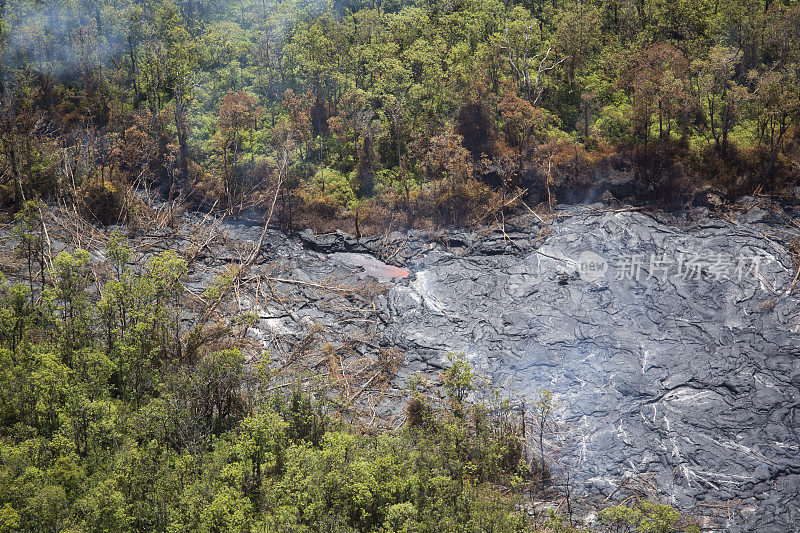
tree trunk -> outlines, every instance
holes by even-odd
[[[135,52],[131,36],[129,34],[128,39],[128,50],[131,61],[132,66],[131,71],[134,90],[134,107],[137,107],[141,100],[141,97],[138,85],[138,76]]]

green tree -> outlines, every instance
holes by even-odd
[[[450,400],[460,409],[468,395],[471,391],[475,390],[475,376],[470,364],[463,354],[448,354],[448,359],[451,365],[443,372],[441,380]]]
[[[34,263],[38,265],[39,271],[40,288],[44,288],[46,267],[44,241],[44,223],[41,218],[40,205],[35,201],[27,201],[15,216],[16,223],[15,232],[19,239],[19,250],[26,261],[31,299],[34,295]]]
[[[78,250],[74,253],[61,252],[54,258],[51,274],[53,286],[45,291],[44,296],[52,311],[57,331],[65,340],[62,347],[64,362],[70,366],[74,351],[91,344],[92,318],[87,292],[89,281],[89,254],[84,250]]]
[[[798,90],[798,77],[793,69],[786,69],[778,72],[773,71],[760,75],[752,73],[757,79],[753,98],[754,107],[753,112],[756,122],[756,134],[758,146],[765,146],[768,154],[768,162],[765,172],[766,177],[771,178],[779,155],[784,146],[785,135],[792,125],[800,122],[800,90]]]
[[[0,276],[0,345],[10,350],[11,357],[16,357],[25,347],[29,332],[34,323],[35,308],[30,306],[30,290],[19,283],[10,285]]]
[[[699,104],[705,115],[705,119],[701,127],[701,132],[709,134],[723,158],[727,157],[729,146],[729,137],[733,128],[739,120],[742,104],[748,97],[746,89],[738,84],[734,78],[735,70],[741,59],[742,51],[729,47],[715,46],[710,51],[707,59],[694,61],[692,69],[696,72],[695,81],[695,89]]]

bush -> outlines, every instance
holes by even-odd
[[[430,406],[425,403],[421,398],[415,396],[409,400],[405,408],[406,419],[409,427],[430,427],[433,421],[433,412]]]
[[[610,532],[666,533],[674,531],[682,531],[687,533],[699,531],[695,525],[686,520],[682,520],[680,513],[670,506],[650,500],[642,499],[630,505],[615,505],[602,509],[598,516],[600,523]]]
[[[307,222],[313,223],[315,218],[330,219],[336,218],[345,210],[351,207],[356,202],[356,195],[347,177],[334,169],[326,168],[317,173],[311,181],[299,193],[304,213],[309,220]]]
[[[108,225],[116,223],[120,221],[125,203],[123,188],[108,182],[99,183],[91,179],[90,181],[84,188],[82,192],[82,213],[84,217],[95,220],[104,225]]]
[[[627,144],[630,140],[630,118],[632,115],[632,109],[630,105],[626,103],[619,105],[608,105],[602,108],[598,117],[593,127],[594,131],[598,134],[606,141],[613,144]]]
[[[343,208],[341,203],[334,195],[316,195],[310,194],[306,191],[302,191],[300,197],[305,215],[315,215],[322,218],[331,219],[338,217]]]
[[[329,168],[324,168],[315,175],[310,193],[313,196],[331,197],[336,203],[340,209],[347,209],[356,199],[356,195],[348,177],[336,170]]]
[[[412,190],[410,196],[414,218],[426,220],[431,227],[450,223],[455,224],[473,224],[485,221],[485,215],[500,208],[502,195],[492,190],[489,185],[470,178],[454,185],[446,180],[437,180],[427,185]],[[404,201],[401,195],[398,200]]]

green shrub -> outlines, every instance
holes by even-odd
[[[317,172],[314,178],[312,192],[312,196],[332,197],[335,201],[339,209],[347,209],[356,199],[356,195],[348,177],[344,174],[336,170],[329,168],[325,168]]]
[[[604,140],[613,144],[624,144],[630,141],[630,125],[632,113],[632,107],[626,103],[618,105],[609,105],[605,106],[601,109],[598,117],[593,127],[601,135]]]
[[[680,523],[681,516],[675,509],[668,505],[650,500],[642,499],[631,505],[618,505],[610,506],[601,510],[598,516],[600,523],[606,527],[609,532],[667,533],[674,531],[694,531],[693,526]]]

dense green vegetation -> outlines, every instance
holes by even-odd
[[[282,184],[278,210],[284,225],[322,223],[343,215],[384,223],[393,215],[416,224],[481,220],[519,201],[515,188],[524,187],[531,202],[583,197],[596,173],[633,172],[641,193],[660,200],[682,200],[706,180],[732,193],[778,190],[798,175],[798,152],[800,7],[795,0],[665,1],[661,0],[401,1],[182,1],[92,0],[56,1],[11,0],[2,4],[0,91],[3,99],[0,133],[4,201],[18,203],[37,195],[62,198],[106,223],[131,212],[135,203],[125,192],[129,184],[158,183],[163,193],[226,206],[256,205]]]

